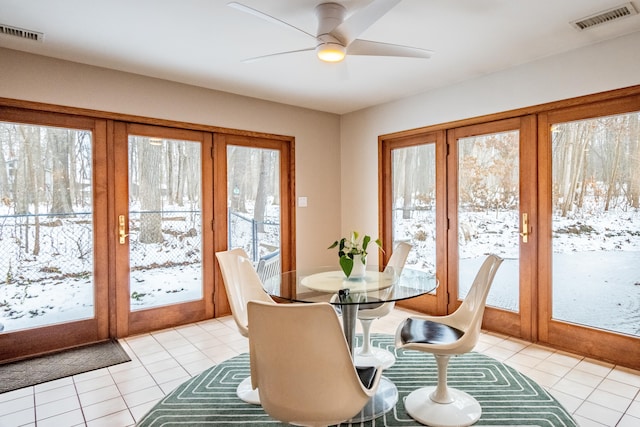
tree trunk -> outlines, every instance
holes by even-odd
[[[9,141],[0,141],[0,198],[5,206],[9,206],[11,202],[10,175],[10,169],[7,164],[7,161],[5,157],[5,152],[4,145],[10,146],[12,141],[8,140]]]
[[[242,147],[231,147],[231,152],[228,158],[228,165],[232,166],[232,170],[230,171],[229,188],[229,196],[231,199],[231,210],[238,212],[247,212],[245,204],[245,192],[246,168],[249,161],[248,156],[249,149]]]
[[[256,223],[258,232],[264,232],[264,226],[267,198],[268,194],[270,194],[270,177],[272,173],[272,154],[270,150],[262,149],[259,156],[261,157],[259,178],[254,208],[254,220]]]
[[[167,201],[169,205],[175,205],[177,200],[176,196],[177,194],[177,176],[176,172],[177,162],[177,149],[176,145],[180,142],[172,141],[165,141],[166,149],[166,154],[164,159],[166,166],[166,191]]]
[[[139,241],[146,244],[151,243],[159,243],[163,242],[161,209],[162,209],[162,186],[160,165],[162,160],[162,147],[157,145],[153,145],[149,143],[148,138],[140,138],[139,147],[140,159],[139,157],[140,169],[140,194],[141,218]]]
[[[613,162],[611,166],[611,172],[608,180],[607,187],[607,191],[604,209],[605,212],[609,210],[612,198],[613,198],[616,192],[618,175],[618,170],[620,154],[620,137],[619,133],[616,133]]]
[[[630,115],[629,120],[629,162],[629,202],[632,207],[637,209],[640,208],[640,113]]]
[[[403,198],[403,219],[410,219],[413,207],[414,178],[415,170],[416,152],[415,147],[405,149],[405,156],[403,168],[404,179]]]
[[[69,190],[70,186],[69,170],[70,156],[70,134],[68,130],[47,129],[47,137],[51,162],[51,184],[52,204],[49,212],[52,214],[63,213],[73,212]]]

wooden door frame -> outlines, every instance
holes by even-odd
[[[539,259],[540,303],[538,307],[539,331],[539,341],[554,347],[591,356],[636,369],[640,369],[640,352],[630,350],[638,347],[640,339],[635,337],[552,319],[552,214],[553,210],[552,193],[552,151],[551,128],[553,124],[594,118],[640,111],[640,93],[629,96],[559,109],[539,114],[538,119],[538,133],[540,140],[538,151],[539,164],[540,208]]]
[[[6,362],[88,343],[106,340],[109,336],[108,297],[108,271],[107,242],[102,237],[106,230],[107,214],[107,121],[86,117],[36,111],[0,106],[0,119],[9,122],[74,129],[88,130],[92,132],[93,167],[92,173],[93,195],[93,270],[94,292],[94,318],[68,322],[0,334],[0,361]]]
[[[213,151],[211,134],[206,132],[132,123],[116,122],[114,126],[113,184],[113,201],[114,211],[109,217],[109,229],[113,231],[108,234],[114,261],[114,289],[116,313],[115,336],[122,337],[140,333],[198,321],[213,317],[214,312],[213,303],[214,299],[213,262]],[[202,266],[203,296],[201,300],[180,303],[130,312],[129,259],[129,238],[124,245],[118,242],[117,227],[117,217],[125,214],[127,225],[129,220],[128,183],[129,170],[128,159],[128,138],[130,134],[153,137],[201,142],[201,176],[202,220],[201,228],[202,236]]]
[[[288,271],[295,270],[296,232],[295,209],[295,141],[294,137],[261,136],[253,134],[235,134],[215,133],[213,143],[213,148],[215,163],[214,186],[216,194],[213,211],[215,228],[214,244],[215,252],[228,250],[228,211],[227,202],[228,198],[227,189],[227,149],[229,145],[276,150],[280,156],[279,162],[280,184],[280,241],[281,245],[280,252],[281,265],[282,271]],[[217,259],[215,261],[215,280],[214,297],[215,317],[232,314],[224,287],[222,276]]]
[[[435,144],[436,192],[436,274],[439,284],[435,294],[428,294],[395,303],[400,307],[433,314],[445,314],[447,303],[447,250],[446,227],[447,222],[446,213],[446,134],[444,130],[435,130],[435,131],[396,137],[378,137],[378,159],[379,221],[379,234],[384,248],[393,248],[393,216],[392,153],[393,149],[398,149],[427,144]],[[391,250],[379,253],[379,265],[386,265],[391,255]]]
[[[447,313],[452,313],[462,304],[458,297],[459,258],[458,253],[458,215],[457,211],[458,197],[458,139],[462,138],[517,130],[519,134],[519,170],[520,198],[519,202],[520,216],[525,212],[529,215],[530,235],[526,244],[520,240],[519,247],[519,312],[516,313],[501,309],[487,306],[485,310],[483,325],[492,330],[532,341],[536,339],[536,297],[537,271],[536,267],[537,257],[537,195],[536,124],[536,118],[534,115],[518,117],[454,128],[447,131],[448,161],[448,188],[447,186],[449,228],[448,233],[448,290],[450,295]]]

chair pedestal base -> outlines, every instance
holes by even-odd
[[[252,404],[256,405],[260,405],[260,402],[258,389],[252,390],[251,377],[247,377],[239,384],[236,390],[237,396],[243,401]]]
[[[345,421],[354,424],[360,423],[375,419],[394,408],[398,400],[398,390],[394,383],[383,375],[380,379],[376,393],[358,414],[349,420]]]
[[[381,348],[373,347],[370,350],[368,354],[362,353],[362,347],[355,348],[354,357],[354,364],[357,366],[377,366],[385,370],[391,367],[396,362],[395,356],[389,351]]]
[[[482,411],[480,405],[477,400],[468,394],[460,390],[449,388],[448,393],[455,400],[447,404],[435,403],[430,396],[435,390],[435,387],[423,387],[412,392],[408,395],[405,401],[405,408],[408,414],[414,419],[420,423],[434,427],[443,427],[466,426],[472,425],[480,418]]]

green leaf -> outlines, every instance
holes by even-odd
[[[367,235],[365,235],[363,239],[362,246],[362,250],[365,254],[368,245],[371,239],[371,237]]]
[[[342,256],[340,259],[340,265],[343,271],[348,278],[352,272],[354,260],[346,256]]]

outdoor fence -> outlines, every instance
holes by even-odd
[[[261,257],[280,249],[280,224],[276,222],[270,221],[259,222],[238,212],[229,211],[228,216],[228,244],[229,248],[240,247],[244,249],[254,262],[258,262]]]

